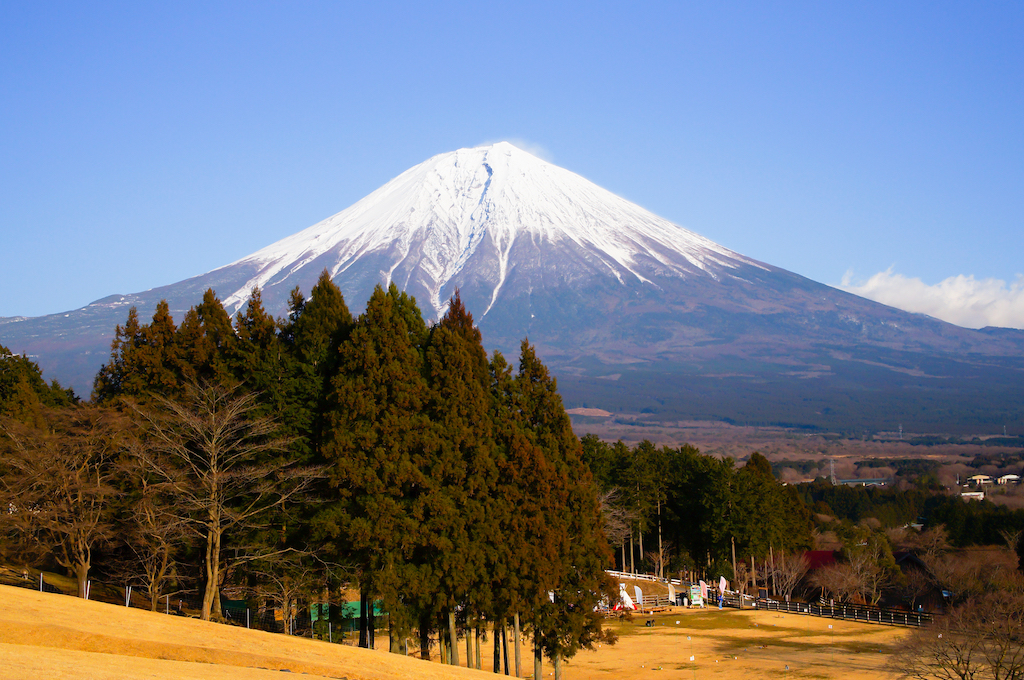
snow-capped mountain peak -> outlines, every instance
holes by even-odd
[[[439,154],[405,172],[345,210],[222,269],[244,267],[252,270],[252,277],[239,289],[225,292],[225,306],[231,311],[243,305],[253,287],[290,286],[309,279],[308,267],[328,268],[335,280],[373,260],[376,272],[359,271],[358,279],[377,278],[376,283],[397,282],[401,288],[414,288],[425,313],[436,318],[443,314],[450,292],[470,263],[489,280],[490,293],[479,315],[486,315],[498,301],[511,270],[520,263],[515,256],[518,244],[557,245],[575,252],[624,285],[627,281],[651,284],[656,276],[688,276],[702,271],[716,277],[721,270],[756,263],[653,214],[597,186],[578,175],[536,157],[506,142]]]

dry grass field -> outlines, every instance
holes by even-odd
[[[307,678],[388,679],[486,677],[479,672],[386,653],[228,626],[0,585],[0,679],[77,678],[88,680],[162,678],[192,678],[210,680],[249,678],[281,678],[281,671],[302,674]],[[871,625],[765,612],[680,609],[655,616],[656,625],[648,628],[642,615],[608,624],[620,635],[618,644],[583,653],[565,664],[565,680],[602,680],[642,678],[717,678],[735,680],[770,677],[817,678],[884,678],[883,666],[892,643],[907,631]],[[533,672],[528,650],[524,648],[524,676]],[[492,651],[488,644],[482,651],[486,667]]]
[[[658,678],[672,679],[717,678],[724,680],[749,680],[772,677],[873,679],[891,677],[883,668],[893,643],[908,631],[873,625],[770,612],[707,609],[703,610],[681,610],[656,616],[654,627],[646,627],[646,617],[635,615],[631,621],[612,622],[611,626],[619,635],[619,642],[613,647],[603,647],[593,652],[582,652],[566,666],[565,678],[575,680]]]

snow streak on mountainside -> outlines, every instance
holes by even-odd
[[[621,283],[653,283],[657,277],[686,277],[702,274],[716,278],[741,264],[760,265],[634,205],[571,172],[545,162],[505,142],[442,154],[415,166],[345,210],[309,228],[265,248],[222,269],[244,269],[253,273],[238,290],[220,291],[230,312],[242,306],[254,286],[287,288],[304,283],[326,266],[335,280],[347,280],[356,268],[361,281],[387,284],[392,281],[416,294],[426,316],[441,317],[455,284],[474,259],[478,277],[486,277],[489,289],[484,308],[475,310],[482,319],[497,302],[512,269],[521,263],[515,253],[567,249]],[[375,271],[365,271],[367,263],[372,261]]]

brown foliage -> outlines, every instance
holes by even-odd
[[[296,467],[273,455],[286,449],[289,441],[276,435],[277,423],[271,418],[255,416],[258,394],[252,393],[238,395],[220,386],[189,383],[185,385],[185,397],[179,402],[159,397],[155,408],[136,408],[137,422],[146,428],[148,445],[137,450],[146,468],[170,490],[175,500],[173,513],[205,540],[205,586],[202,611],[204,621],[220,614],[219,588],[222,577],[221,551],[224,538],[229,532],[256,527],[266,512],[285,503],[305,491],[322,473],[321,469]]]
[[[994,680],[1024,677],[1024,585],[1018,576],[1008,589],[988,592],[974,596],[966,602],[954,608],[945,616],[939,617],[932,626],[916,631],[905,640],[889,662],[889,668],[903,678],[917,678],[922,680],[934,678],[945,680],[990,678]]]
[[[2,517],[4,527],[19,539],[26,555],[34,553],[51,556],[78,579],[78,595],[84,598],[94,550],[113,539],[112,511],[121,494],[114,484],[117,473],[115,459],[120,450],[125,424],[116,412],[93,406],[44,411],[44,427],[39,428],[8,421],[2,425],[3,441],[0,445],[0,464],[3,468],[0,480],[9,507]]]

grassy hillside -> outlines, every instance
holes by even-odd
[[[0,585],[0,679],[76,678],[81,680],[191,678],[204,680],[281,679],[282,672],[299,673],[310,679],[386,680],[495,677],[488,673],[369,650],[176,617],[65,596]],[[640,680],[658,669],[657,678],[685,680],[695,677],[735,680],[768,677],[874,680],[889,677],[883,665],[895,641],[908,631],[888,627],[796,615],[711,608],[707,610],[677,610],[653,617],[655,625],[648,628],[645,615],[608,622],[620,638],[617,644],[582,653],[565,664],[565,680]],[[524,677],[533,670],[528,654],[524,649]],[[483,646],[485,666],[490,662],[490,645]],[[545,663],[546,678],[552,669]]]
[[[376,651],[200,621],[7,586],[0,586],[0,679],[73,678],[92,680],[115,678],[201,678],[211,680],[281,678],[281,671],[304,674],[308,678],[347,678],[351,680],[381,680],[461,678],[482,678],[481,672]]]

